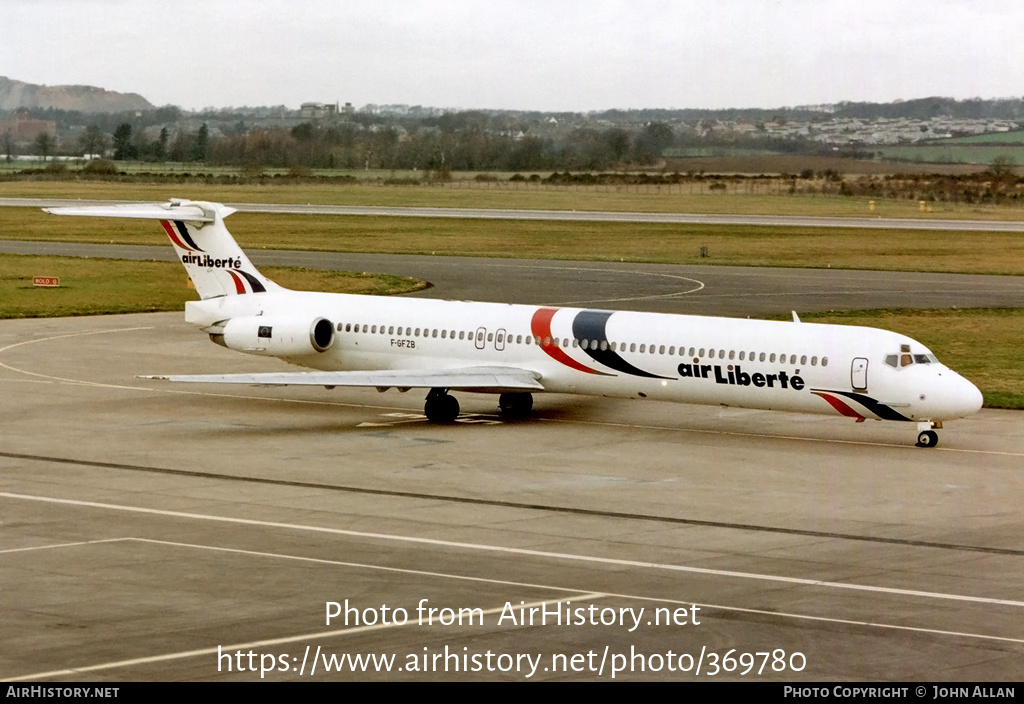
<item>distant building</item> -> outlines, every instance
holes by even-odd
[[[45,133],[56,137],[56,121],[34,119],[23,113],[16,113],[9,119],[0,121],[0,134],[9,133],[15,141],[32,141]]]
[[[337,104],[328,104],[316,102],[306,102],[301,105],[300,110],[300,116],[304,119],[323,119],[337,115],[339,111]]]

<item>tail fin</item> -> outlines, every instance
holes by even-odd
[[[45,212],[61,215],[69,215],[158,219],[171,241],[179,260],[183,264],[201,299],[224,296],[280,290],[279,286],[263,276],[252,264],[225,227],[223,220],[236,210],[218,203],[173,199],[165,204],[138,204],[47,208]]]

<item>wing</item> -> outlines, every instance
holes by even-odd
[[[544,391],[544,386],[540,382],[540,374],[524,369],[509,367],[470,367],[464,368],[437,370],[338,371],[285,372],[279,373],[182,375],[148,376],[144,378],[169,380],[175,382],[246,384],[255,385],[293,385],[374,387],[382,391],[393,387],[403,390],[414,388],[440,388],[499,393],[519,391]]]

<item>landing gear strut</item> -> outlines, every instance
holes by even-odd
[[[429,391],[425,401],[424,412],[430,422],[447,424],[454,422],[461,410],[457,399],[449,394],[445,388],[434,388]]]
[[[499,396],[499,408],[502,415],[507,418],[522,418],[527,416],[531,412],[533,405],[532,393],[504,393]]]

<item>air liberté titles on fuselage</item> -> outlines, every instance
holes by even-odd
[[[805,381],[800,375],[790,375],[784,370],[768,374],[757,372],[750,374],[742,370],[740,365],[728,365],[724,371],[721,365],[709,365],[696,363],[682,363],[678,365],[678,373],[681,378],[700,378],[704,379],[713,378],[715,383],[742,386],[753,386],[759,388],[775,388],[776,381],[783,390],[788,388],[798,391],[805,389]]]

